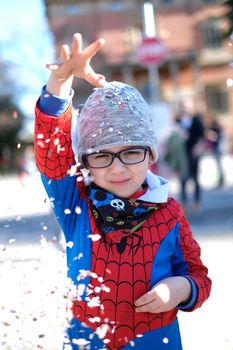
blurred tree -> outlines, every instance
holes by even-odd
[[[224,15],[223,14],[223,18],[227,20],[227,28],[223,33],[223,38],[225,39],[230,38],[233,32],[233,0],[226,0],[223,2],[223,6],[226,7],[226,11]]]
[[[0,58],[0,172],[11,171],[17,167],[17,155],[18,151],[17,146],[18,141],[17,140],[19,131],[22,127],[22,113],[19,108],[17,101],[17,97],[19,93],[19,88],[15,85],[14,65],[11,63],[5,61]]]
[[[17,146],[18,140],[17,142],[18,133],[22,125],[22,115],[18,108],[13,101],[12,97],[9,95],[4,96],[0,96],[0,172],[14,170],[17,166],[17,162],[16,158],[17,152]]]

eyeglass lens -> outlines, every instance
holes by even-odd
[[[89,166],[92,167],[106,167],[110,166],[116,156],[117,157],[121,160],[121,162],[128,165],[129,164],[135,164],[144,161],[146,154],[147,148],[131,148],[133,149],[129,149],[123,150],[117,153],[104,152],[100,152],[87,155],[86,156],[87,161]]]

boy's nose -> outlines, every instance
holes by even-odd
[[[117,172],[124,170],[126,166],[125,164],[121,162],[121,160],[117,157],[116,156],[113,160],[112,164],[110,166],[111,170],[115,171],[119,171]]]

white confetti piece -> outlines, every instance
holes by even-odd
[[[72,248],[74,244],[74,242],[72,241],[70,241],[66,243],[66,245],[68,248]]]
[[[38,134],[37,137],[39,139],[43,139],[44,137],[45,136],[41,133],[42,134]]]
[[[80,182],[83,181],[83,176],[78,176],[76,180],[78,181],[76,182]]]
[[[232,87],[233,85],[233,79],[229,78],[228,77],[226,84],[227,82],[227,87]]]
[[[89,300],[87,303],[88,307],[92,308],[100,306],[100,299],[97,295],[97,297],[94,297],[90,299]]]
[[[64,213],[67,215],[71,214],[71,210],[68,208],[64,210]]]
[[[89,318],[89,321],[92,323],[100,322],[101,318],[100,320],[100,317],[92,317],[94,318]]]
[[[169,340],[166,336],[165,338],[164,336],[163,341],[164,344],[168,344],[169,342]]]
[[[102,235],[96,234],[95,234],[88,235],[89,239],[90,237],[93,242],[100,240],[101,236]]]
[[[92,272],[91,271],[90,276],[95,279],[99,277],[98,276],[96,273]]]
[[[77,345],[80,346],[85,346],[91,342],[89,341],[88,341],[85,339],[83,338],[79,338],[81,339],[72,339],[72,342]]]
[[[96,333],[99,337],[101,339],[103,339],[105,337],[109,327],[107,324],[105,324],[101,325],[101,326],[97,328]]]
[[[80,207],[78,206],[76,206],[75,209],[75,213],[79,215],[79,213],[80,215],[82,211]]]
[[[54,140],[54,144],[55,146],[59,145],[60,141],[59,138],[57,138]]]

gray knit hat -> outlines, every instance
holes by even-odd
[[[82,155],[117,146],[146,146],[150,147],[154,162],[159,157],[157,156],[156,137],[153,128],[151,115],[149,107],[140,93],[133,87],[120,82],[111,82],[106,84],[103,88],[97,88],[88,98],[82,110],[78,119],[78,160],[82,163]]]

